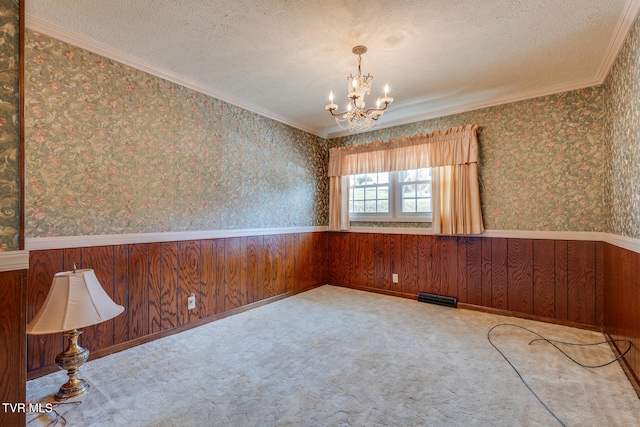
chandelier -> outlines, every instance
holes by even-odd
[[[332,90],[329,95],[330,103],[324,108],[333,115],[340,128],[352,131],[363,131],[373,126],[390,103],[393,102],[393,98],[389,97],[389,88],[387,84],[384,89],[385,93],[384,98],[377,98],[376,107],[365,109],[365,105],[364,96],[370,94],[370,90],[373,78],[370,74],[363,76],[361,72],[361,55],[367,52],[367,47],[359,45],[353,48],[352,52],[358,56],[358,71],[357,76],[349,75],[347,79],[348,83],[348,96],[351,100],[348,105],[346,111],[337,113],[338,105],[334,104],[334,96]]]

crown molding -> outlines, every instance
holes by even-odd
[[[548,86],[541,88],[523,91],[515,94],[510,94],[499,97],[431,111],[424,113],[382,123],[371,129],[366,131],[367,132],[414,123],[426,120],[445,117],[451,115],[465,113],[485,108],[517,102],[556,94],[600,85],[603,81],[595,77],[591,77],[566,83]],[[331,139],[358,133],[345,130],[341,130],[336,132],[327,132],[326,139]]]
[[[215,230],[172,232],[142,233],[103,235],[93,235],[25,238],[25,247],[29,250],[43,250],[101,246],[163,242],[239,237],[245,237],[299,233],[320,232],[327,231],[328,227],[324,226],[308,226],[304,227],[269,228],[251,229],[225,230]]]
[[[598,70],[597,77],[600,82],[600,84],[604,82],[609,73],[626,38],[632,26],[635,22],[640,12],[640,0],[628,0],[623,10],[623,13],[618,22],[613,36],[609,43],[605,56]]]
[[[0,252],[0,272],[10,271],[25,270],[29,269],[29,252],[25,250],[18,251]]]
[[[246,110],[320,137],[327,139],[316,130],[266,110],[258,106],[251,104],[233,96],[171,71],[158,66],[142,59],[75,33],[31,15],[25,14],[25,27],[29,29],[49,36],[126,65],[212,97]]]

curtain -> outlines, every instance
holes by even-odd
[[[349,229],[348,206],[348,181],[344,179],[349,175],[367,173],[397,171],[429,167],[433,169],[433,189],[434,203],[433,222],[434,232],[442,234],[479,234],[484,231],[481,212],[477,168],[478,156],[477,125],[468,125],[441,131],[436,131],[431,134],[397,138],[386,142],[378,141],[367,144],[330,149],[329,173],[330,181],[330,218],[329,229],[336,231]]]

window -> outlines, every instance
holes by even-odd
[[[430,167],[421,169],[353,175],[349,176],[349,207],[350,219],[355,221],[424,222],[431,222],[432,214],[432,180]]]

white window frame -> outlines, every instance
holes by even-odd
[[[402,210],[401,184],[399,179],[401,171],[393,171],[389,172],[389,203],[390,211],[387,213],[363,213],[349,212],[349,220],[360,222],[433,222],[433,205],[434,201],[433,192],[433,174],[431,180],[431,205],[432,211],[427,213],[403,213]],[[348,196],[348,208],[350,211],[351,205],[351,197],[353,189],[350,185]],[[417,184],[426,182],[428,181],[416,181]]]

